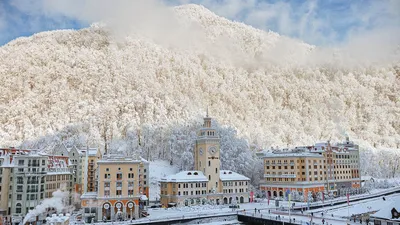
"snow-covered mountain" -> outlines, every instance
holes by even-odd
[[[95,24],[86,29],[50,31],[15,40],[0,48],[0,145],[6,146],[62,129],[68,124],[91,123],[91,138],[101,142],[106,131],[112,137],[118,137],[128,129],[148,124],[158,126],[184,123],[188,120],[196,120],[205,115],[205,109],[209,105],[211,116],[217,119],[219,123],[236,127],[242,136],[261,146],[307,144],[323,139],[342,139],[344,133],[375,146],[400,148],[400,64],[398,46],[393,46],[393,53],[371,58],[355,57],[360,54],[350,49],[323,49],[269,32],[264,31],[219,17],[203,7],[195,5],[187,5],[173,8],[178,23],[166,31],[148,30],[134,32],[123,38],[104,25]]]

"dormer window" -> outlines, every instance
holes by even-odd
[[[192,175],[192,173],[190,172],[188,172],[187,175]]]
[[[194,172],[194,175],[198,175],[198,173],[196,172]]]

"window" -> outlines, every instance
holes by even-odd
[[[208,161],[208,165],[210,168],[211,164],[211,161]]]
[[[105,190],[104,192],[104,196],[110,196],[110,190]]]
[[[209,180],[211,180],[211,176],[209,174]]]
[[[122,195],[122,190],[116,190],[116,195],[118,196]]]
[[[22,200],[22,195],[21,194],[17,194],[17,200]]]
[[[215,168],[215,172],[217,175],[218,171],[218,168]]]
[[[21,203],[17,203],[16,206],[16,213],[21,213]]]
[[[109,168],[106,168],[107,173],[109,170]]]
[[[121,180],[122,178],[122,173],[118,173],[116,174],[117,180]],[[119,169],[120,169],[120,168],[119,167]]]

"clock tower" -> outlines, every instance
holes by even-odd
[[[209,117],[207,111],[207,115],[204,119],[204,122],[202,127],[199,131],[197,135],[195,150],[194,154],[195,156],[195,170],[202,171],[208,179],[208,192],[219,192],[220,167],[220,139],[215,129],[211,128],[211,118]]]

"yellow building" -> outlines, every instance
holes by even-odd
[[[352,189],[361,187],[361,183],[359,159],[359,147],[346,138],[346,141],[332,146],[330,142],[322,143],[318,143],[312,146],[307,146],[297,147],[293,149],[274,150],[271,152],[264,152],[257,154],[264,159],[264,183],[260,185],[260,189],[265,191],[266,195],[273,197],[284,197],[286,193],[296,191],[303,196],[306,202],[309,193],[315,194],[322,192],[328,194],[339,195],[343,196]]]
[[[286,192],[290,190],[291,192],[296,191],[304,195],[306,200],[309,192],[320,192],[324,190],[325,179],[326,175],[324,162],[325,160],[323,156],[318,154],[291,152],[277,152],[267,153],[263,156],[264,160],[264,175],[265,183],[260,186],[261,190],[265,191],[268,196],[275,197],[284,197]]]
[[[144,175],[148,173],[148,162],[143,160],[138,160],[115,154],[110,154],[97,161],[97,171],[98,176],[97,185],[97,192],[86,192],[81,196],[82,204],[82,208],[84,208],[84,217],[86,222],[97,221],[109,221],[128,220],[132,218],[139,218],[146,208],[148,197],[148,188],[144,189],[144,185],[148,185],[148,176]]]
[[[220,139],[216,130],[211,127],[211,118],[207,116],[204,120],[203,127],[199,130],[194,151],[195,160],[194,171],[183,171],[177,174],[164,178],[160,180],[161,188],[160,202],[165,206],[204,204],[208,203],[213,204],[228,204],[233,202],[242,203],[249,201],[249,190],[248,188],[250,179],[242,175],[226,170],[220,170]]]

